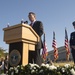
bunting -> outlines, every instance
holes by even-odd
[[[45,34],[44,32],[43,44],[42,56],[42,57],[45,61],[48,54],[47,50],[47,46],[45,38]]]
[[[69,60],[70,51],[69,47],[68,36],[66,28],[65,29],[65,43],[66,55],[67,60]]]
[[[58,58],[58,51],[56,41],[55,36],[55,32],[53,32],[53,39],[52,46],[54,49],[54,60],[55,62]]]

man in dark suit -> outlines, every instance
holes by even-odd
[[[43,25],[41,21],[37,21],[36,18],[36,16],[34,12],[29,12],[28,17],[31,23],[30,25],[39,36],[40,37],[40,41],[35,45],[35,51],[29,51],[29,63],[34,63],[40,65],[41,65],[42,62],[40,54],[40,51],[43,46],[42,42],[41,37],[43,33]]]
[[[75,65],[75,31],[71,33],[70,38],[70,46],[72,55],[74,62]],[[74,28],[75,30],[75,21],[72,23]]]

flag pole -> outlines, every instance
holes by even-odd
[[[52,46],[54,49],[54,63],[58,58],[58,51],[56,41],[55,36],[55,32],[53,30],[53,39]]]
[[[69,44],[67,31],[66,26],[65,28],[65,45],[66,53],[66,57],[67,61],[69,61],[70,51]]]
[[[44,31],[43,40],[43,44],[42,55],[43,60],[45,61],[48,54],[47,49],[46,41],[45,37],[45,33]]]

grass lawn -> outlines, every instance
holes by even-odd
[[[62,62],[64,61],[60,62],[56,62],[58,63],[54,62],[55,67],[56,66],[60,65],[58,66],[64,66],[65,64],[69,64],[73,66],[74,65],[73,61],[68,61]]]

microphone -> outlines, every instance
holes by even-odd
[[[28,24],[28,21],[24,21],[24,24]]]
[[[7,27],[9,27],[9,23],[8,22]]]
[[[22,25],[24,23],[24,19],[22,19],[21,22]]]

